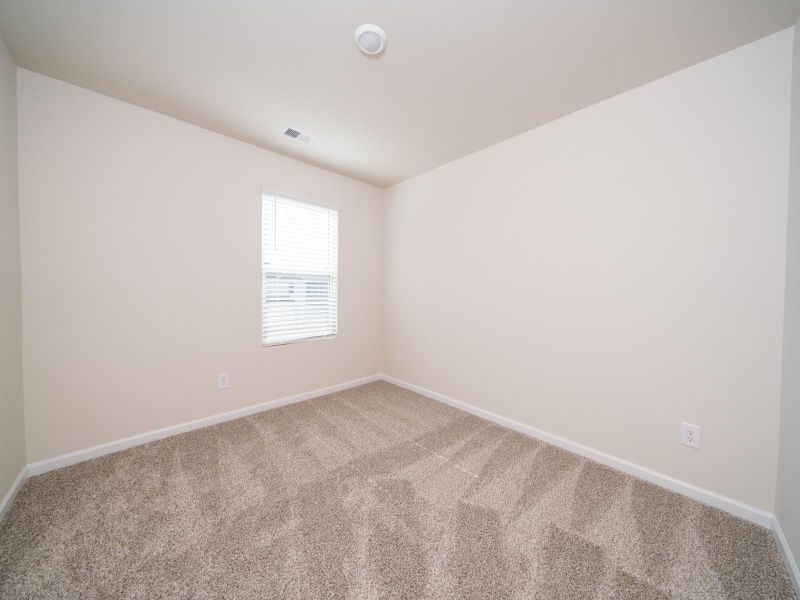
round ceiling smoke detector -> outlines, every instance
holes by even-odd
[[[385,49],[386,41],[386,33],[379,27],[372,24],[365,24],[358,27],[355,32],[355,40],[357,45],[362,52],[369,55],[375,55],[379,54]]]

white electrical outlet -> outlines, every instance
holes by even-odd
[[[394,358],[396,362],[400,362],[401,358],[400,357],[400,352],[399,350],[395,350],[394,354]]]
[[[217,385],[218,389],[225,389],[229,387],[229,377],[228,373],[219,373],[217,376]]]
[[[700,448],[701,434],[702,428],[697,425],[686,423],[681,423],[681,444],[687,446],[694,448]]]

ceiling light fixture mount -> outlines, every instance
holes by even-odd
[[[354,37],[356,43],[358,47],[364,54],[371,55],[378,55],[384,51],[386,44],[386,34],[381,28],[373,24],[363,24],[356,29]]]

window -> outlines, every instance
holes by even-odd
[[[331,336],[337,333],[338,307],[338,211],[263,191],[262,196],[262,345],[270,345]]]

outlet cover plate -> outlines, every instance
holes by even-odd
[[[217,385],[218,389],[225,389],[229,387],[229,377],[228,373],[219,373],[217,376]]]
[[[699,449],[701,441],[701,434],[702,430],[701,426],[688,423],[681,423],[681,444],[692,448]]]

